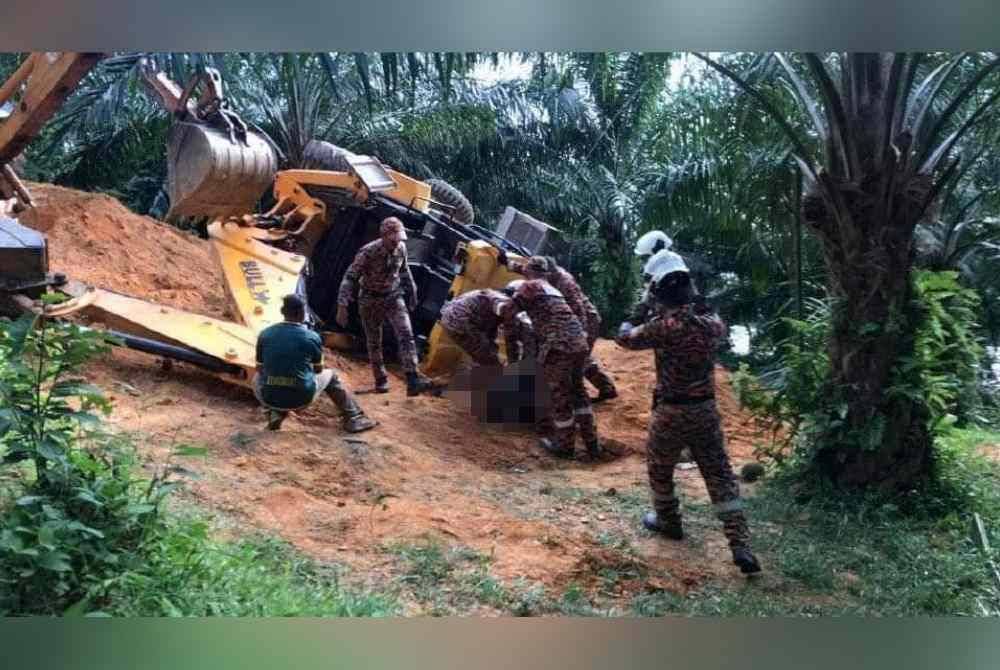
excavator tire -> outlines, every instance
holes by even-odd
[[[443,210],[443,214],[451,216],[457,222],[470,226],[474,220],[474,210],[468,199],[455,187],[440,179],[429,179],[425,182],[431,186],[431,199],[449,206],[449,209]],[[432,202],[431,209],[435,208]]]
[[[303,156],[303,169],[321,170],[339,172],[348,172],[350,167],[346,157],[350,152],[329,142],[313,139],[308,142],[304,149]]]

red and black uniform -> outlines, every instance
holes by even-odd
[[[584,377],[603,394],[610,395],[615,395],[616,391],[613,380],[600,366],[592,354],[592,350],[600,331],[601,317],[599,312],[577,283],[571,273],[558,266],[555,271],[548,274],[548,281],[559,291],[563,294],[572,310],[586,330],[588,346],[588,357],[584,370]]]
[[[712,312],[689,305],[683,307],[665,309],[646,323],[618,337],[618,344],[630,349],[655,349],[657,382],[654,392],[653,411],[647,444],[648,468],[653,504],[658,518],[665,523],[680,522],[679,502],[675,494],[673,476],[681,451],[687,447],[698,466],[729,543],[734,548],[747,546],[749,534],[737,483],[725,450],[725,443],[715,397],[714,362],[716,347],[726,333],[726,327],[720,318]]]
[[[561,293],[545,280],[526,280],[514,292],[511,302],[501,311],[504,318],[513,317],[516,312],[525,311],[531,320],[538,347],[537,359],[542,366],[543,372],[551,393],[553,436],[554,448],[567,455],[574,451],[575,432],[578,428],[587,450],[596,450],[598,442],[596,427],[589,397],[585,391],[583,371],[589,355],[586,331]]]
[[[519,343],[517,335],[518,329],[513,318],[506,321],[500,316],[502,306],[510,301],[503,293],[489,289],[469,291],[456,297],[441,308],[440,323],[451,338],[461,348],[479,365],[500,366],[499,350],[496,342],[501,326],[503,327],[508,360],[516,359]]]

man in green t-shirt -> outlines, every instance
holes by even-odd
[[[320,336],[305,325],[305,303],[300,296],[292,294],[284,297],[281,311],[285,320],[263,330],[258,337],[256,348],[257,373],[253,384],[256,397],[269,411],[268,429],[278,430],[289,411],[307,407],[325,392],[341,412],[345,430],[354,433],[370,429],[378,423],[366,416],[350,392],[344,387],[334,370],[323,366],[323,350]]]

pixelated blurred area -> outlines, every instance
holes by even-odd
[[[482,422],[502,428],[506,426],[513,428],[533,425],[548,414],[549,396],[540,367],[534,359],[526,359],[508,366],[477,366],[458,372],[442,395],[453,402],[457,408],[468,412]]]

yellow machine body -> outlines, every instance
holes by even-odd
[[[280,250],[262,242],[254,235],[255,229],[243,226],[233,221],[214,221],[208,229],[214,251],[223,272],[225,288],[232,307],[238,317],[255,335],[267,327],[282,320],[280,309],[282,296],[295,292],[299,276],[306,262],[305,257]]]
[[[236,321],[229,322],[171,308],[97,288],[74,284],[70,302],[45,308],[52,317],[82,312],[118,331],[191,349],[243,369],[242,382],[248,381],[255,366],[255,342],[261,330],[281,320],[281,296],[295,292],[303,269],[314,247],[333,222],[322,199],[311,197],[306,187],[338,190],[348,203],[367,208],[374,193],[421,213],[431,211],[432,185],[389,168],[372,156],[346,155],[350,171],[292,170],[276,172],[276,158],[262,138],[248,132],[241,143],[189,113],[186,122],[175,125],[168,146],[168,168],[173,215],[213,218],[208,230]],[[102,54],[48,53],[31,55],[11,78],[0,84],[0,103],[13,98],[18,104],[15,114],[0,123],[0,198],[15,196],[23,213],[30,215],[31,199],[11,169],[3,166],[25,147],[85,75],[100,59]],[[453,297],[474,289],[499,288],[520,277],[508,264],[520,258],[508,253],[508,263],[501,263],[501,250],[485,241],[459,243],[457,257],[464,267],[451,284],[449,295]],[[466,357],[436,322],[429,335],[429,347],[422,370],[430,376],[451,375]],[[192,111],[186,94],[161,73],[143,72],[168,109]],[[264,217],[281,217],[278,228],[256,227],[258,219],[249,212],[272,176],[276,205]],[[287,252],[267,243],[295,238],[298,254]],[[40,308],[24,295],[18,298],[24,308]]]
[[[450,295],[454,297],[473,290],[486,289],[502,289],[510,282],[525,277],[511,270],[509,266],[500,262],[500,250],[486,242],[475,240],[462,246],[464,257],[463,271],[456,276],[451,286]],[[441,377],[453,374],[468,357],[462,349],[455,344],[441,325],[436,323],[429,334],[427,354],[421,368],[424,374],[433,377]],[[523,260],[519,255],[507,254],[508,263]],[[500,346],[505,355],[504,344],[501,338]]]

